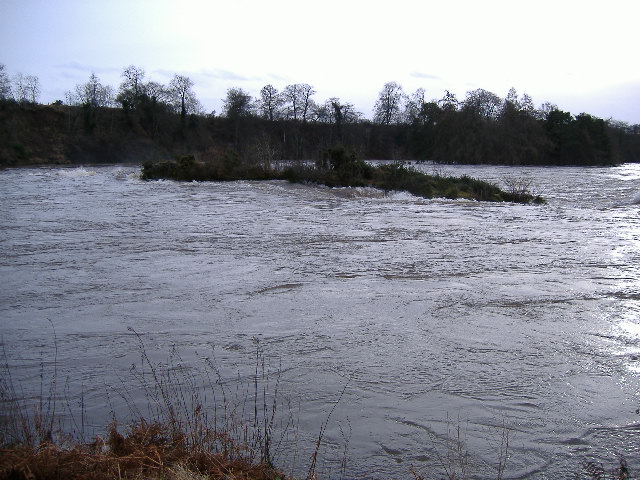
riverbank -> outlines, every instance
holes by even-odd
[[[224,434],[206,432],[209,438],[225,442],[227,449],[220,452],[209,451],[206,444],[188,445],[186,441],[191,432],[174,431],[169,424],[140,422],[130,427],[125,435],[120,434],[115,424],[111,424],[108,438],[97,437],[95,441],[89,444],[67,443],[63,446],[49,441],[36,446],[0,447],[0,480],[43,480],[52,479],[83,480],[253,480],[295,480],[264,461],[252,461],[242,457],[243,446],[227,442]],[[446,458],[447,464],[443,464],[443,472],[423,473],[411,467],[406,476],[415,480],[466,480],[474,478],[473,473],[465,463],[466,451],[458,450],[455,457]],[[631,480],[640,478],[630,471],[624,458],[619,458],[617,465],[606,468],[602,464],[586,463],[577,468],[575,478],[587,480]],[[497,479],[506,478],[503,464],[496,474]],[[311,470],[305,480],[322,478]],[[368,472],[362,478],[375,478],[375,472]]]
[[[224,479],[231,480],[273,480],[287,477],[265,462],[246,459],[241,454],[243,447],[229,442],[223,433],[208,431],[201,432],[197,443],[193,443],[193,432],[178,431],[170,425],[157,422],[149,423],[141,420],[127,428],[123,435],[115,423],[109,426],[108,438],[97,437],[93,442],[84,444],[72,442],[57,443],[49,441],[34,445],[5,446],[0,449],[0,479],[84,479],[99,480],[126,479],[181,480]],[[211,449],[210,443],[221,443],[219,451]]]
[[[386,164],[374,166],[358,158],[355,154],[340,147],[327,150],[321,160],[312,165],[298,163],[281,168],[274,168],[269,164],[251,164],[242,162],[240,158],[231,152],[222,153],[199,161],[192,155],[183,156],[174,160],[144,163],[141,176],[146,180],[169,179],[183,181],[283,180],[295,183],[306,183],[337,187],[371,187],[386,191],[404,191],[427,199],[436,198],[463,199],[494,202],[535,203],[544,203],[544,199],[525,188],[515,186],[509,191],[504,191],[494,184],[467,176],[457,177],[438,175],[429,175],[415,170],[401,163]]]
[[[639,161],[640,143],[639,127],[610,122],[583,114],[574,119],[569,113],[557,111],[543,120],[515,114],[500,122],[485,118],[475,118],[471,111],[444,110],[431,119],[397,124],[385,124],[362,120],[346,123],[331,122],[326,119],[311,122],[284,118],[269,120],[256,116],[180,115],[156,103],[133,109],[82,105],[65,105],[60,102],[50,105],[27,104],[0,100],[0,168],[41,165],[72,165],[92,163],[125,163],[159,159],[187,153],[204,154],[213,149],[234,150],[244,159],[273,160],[277,158],[318,160],[324,150],[338,143],[358,152],[361,158],[385,160],[413,159],[434,161],[443,164],[546,165],[609,165]]]

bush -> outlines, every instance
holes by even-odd
[[[414,195],[426,198],[443,197],[451,199],[462,198],[483,201],[505,201],[521,203],[543,203],[544,198],[532,195],[527,189],[505,192],[495,185],[485,181],[466,176],[458,178],[439,175],[428,175],[410,168],[401,163],[388,164],[374,167],[339,145],[326,151],[314,167],[301,165],[290,166],[283,170],[272,169],[261,164],[253,164],[242,160],[235,151],[217,152],[206,156],[204,161],[195,159],[192,155],[183,156],[173,161],[143,164],[142,178],[147,180],[164,178],[178,180],[220,181],[231,180],[269,180],[282,179],[298,183],[303,182],[321,184],[331,187],[354,187],[369,186],[387,191],[406,191]]]

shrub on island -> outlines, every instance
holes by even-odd
[[[185,155],[169,161],[143,163],[142,178],[146,180],[167,179],[182,181],[284,180],[296,183],[322,184],[331,187],[363,187],[368,186],[387,191],[406,191],[414,195],[429,198],[467,199],[481,201],[526,203],[544,203],[544,199],[522,188],[505,191],[492,183],[467,176],[457,177],[424,174],[402,163],[385,164],[374,166],[359,158],[355,153],[338,146],[324,151],[316,164],[295,164],[282,169],[241,159],[237,153],[232,151],[218,152],[200,160],[191,155]]]

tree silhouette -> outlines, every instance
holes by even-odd
[[[401,102],[403,95],[402,87],[397,82],[387,82],[381,91],[374,107],[374,121],[386,125],[400,122]]]
[[[280,116],[280,108],[283,101],[277,90],[273,85],[270,84],[263,87],[260,92],[259,108],[263,118],[272,121]]]
[[[30,103],[35,104],[39,98],[41,89],[39,80],[37,76],[29,75],[24,75],[19,73],[14,76],[13,83],[15,100],[21,103]]]
[[[188,77],[176,74],[170,82],[168,88],[168,93],[170,104],[172,105],[176,112],[180,113],[181,118],[184,120],[187,114],[197,113],[202,109],[192,89],[194,82]]]
[[[0,64],[0,100],[6,100],[11,98],[11,83],[8,76],[6,72],[6,68],[4,64]]]

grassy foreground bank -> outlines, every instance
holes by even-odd
[[[238,156],[230,152],[221,153],[201,160],[189,155],[171,161],[145,162],[142,169],[142,178],[147,180],[168,179],[183,181],[273,180],[286,180],[291,182],[317,184],[332,187],[372,187],[386,191],[404,191],[428,199],[433,198],[464,199],[497,202],[534,203],[543,203],[545,199],[531,193],[525,188],[514,187],[508,191],[504,191],[494,184],[467,176],[457,177],[424,174],[399,163],[372,166],[341,147],[337,147],[327,151],[321,160],[314,165],[304,165],[300,164],[283,168],[273,168],[270,164],[243,163]]]
[[[187,362],[173,349],[164,363],[150,361],[141,335],[130,328],[139,345],[140,362],[131,365],[127,378],[121,378],[119,388],[105,386],[103,410],[110,409],[111,423],[95,434],[96,419],[87,418],[87,412],[96,405],[86,405],[83,392],[69,396],[59,368],[56,364],[57,345],[53,361],[41,365],[40,386],[13,383],[21,372],[10,364],[5,350],[4,364],[0,363],[0,480],[52,480],[57,479],[108,480],[116,479],[151,480],[201,480],[205,479],[246,480],[271,480],[292,478],[276,468],[276,460],[282,457],[274,433],[284,421],[287,434],[292,412],[278,412],[282,400],[276,391],[280,373],[267,367],[262,348],[257,345],[254,366],[247,365],[251,374],[245,383],[238,378],[223,377],[215,363],[206,356],[200,366]],[[310,477],[315,475],[313,463],[309,471]]]
[[[284,475],[265,462],[248,460],[242,456],[242,446],[228,442],[224,435],[208,431],[200,433],[200,443],[193,444],[188,441],[193,432],[175,430],[170,423],[152,422],[141,420],[126,428],[123,434],[115,423],[111,424],[107,438],[98,437],[91,443],[78,443],[70,441],[47,441],[35,445],[25,444],[5,446],[0,450],[0,479],[41,480],[57,479],[110,480],[116,479],[153,480],[192,480],[215,479],[238,480],[242,479],[265,480],[285,479]],[[210,443],[223,443],[226,450],[212,449]]]

